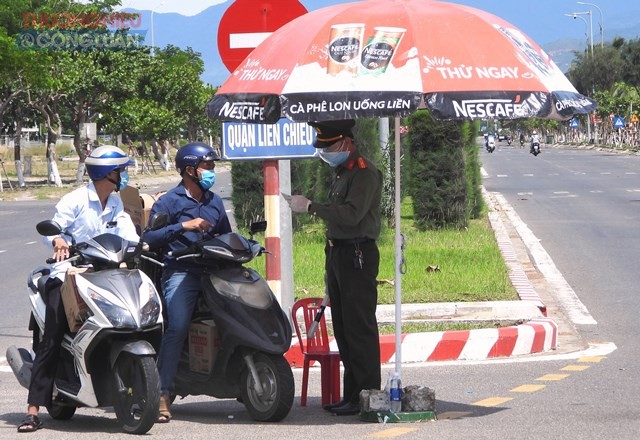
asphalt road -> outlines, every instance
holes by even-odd
[[[593,351],[528,356],[518,359],[488,361],[406,364],[402,368],[404,385],[417,384],[432,387],[436,392],[438,422],[402,424],[364,423],[353,417],[331,416],[320,408],[319,370],[312,371],[308,407],[300,407],[298,396],[290,414],[279,424],[265,424],[252,421],[238,402],[190,396],[173,406],[175,420],[166,425],[155,425],[148,435],[161,439],[187,438],[253,439],[346,438],[539,439],[560,438],[583,439],[636,439],[640,430],[640,413],[636,404],[640,384],[637,365],[638,347],[634,340],[638,301],[633,294],[639,284],[633,264],[633,248],[637,249],[637,206],[632,201],[634,188],[640,189],[640,177],[630,173],[637,169],[638,158],[613,156],[587,151],[546,150],[537,159],[521,150],[500,145],[492,156],[481,150],[481,158],[488,175],[484,182],[489,191],[502,193],[550,254],[597,323],[575,326],[580,335],[593,345]],[[0,264],[2,279],[3,311],[0,317],[0,349],[10,344],[28,346],[28,335],[24,326],[28,312],[24,291],[27,271],[43,260],[42,249],[33,232],[35,223],[49,213],[52,206],[38,202],[0,202]],[[33,434],[32,438],[65,439],[69,438],[104,439],[130,438],[120,433],[111,409],[79,409],[70,422],[53,421],[44,413],[45,429]],[[0,438],[15,438],[15,426],[23,416],[27,392],[0,365]],[[600,344],[614,342],[619,348],[613,352],[599,350]],[[295,368],[296,396],[300,395],[301,371]],[[384,366],[383,378],[394,366]]]

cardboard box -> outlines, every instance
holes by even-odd
[[[217,328],[213,320],[207,320],[191,324],[189,332],[189,366],[191,371],[203,373],[210,373],[213,368],[220,342]]]
[[[91,271],[91,268],[82,268],[72,267],[65,273],[65,280],[60,290],[65,312],[70,330],[72,332],[76,332],[87,318],[90,311],[86,303],[80,296],[78,292],[75,276],[80,273]]]
[[[153,205],[158,198],[166,192],[160,192],[155,195],[140,193],[138,189],[132,186],[128,186],[119,193],[123,202],[125,212],[129,214],[139,234],[145,229],[149,219],[150,211]]]

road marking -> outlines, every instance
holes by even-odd
[[[24,244],[28,245],[35,244],[39,242],[37,241],[31,241]]]
[[[580,357],[577,362],[592,363],[598,363],[607,358],[605,357],[607,356],[583,356],[585,357]]]
[[[533,174],[523,174],[523,176],[528,177],[532,177],[535,175]]]
[[[526,393],[538,391],[546,387],[546,385],[542,385],[526,384],[527,385],[522,385],[517,387],[510,390],[510,392],[521,392]]]
[[[508,175],[504,174],[499,174],[495,177],[508,177]]]
[[[520,192],[518,193],[516,194],[521,196],[524,195],[533,195],[533,193],[531,192]]]
[[[498,193],[494,193],[497,201],[507,215],[530,252],[535,264],[556,293],[556,300],[567,316],[574,324],[590,324],[594,325],[598,323],[590,314],[584,304],[580,301],[575,292],[567,282],[555,265],[553,261],[541,244],[539,240],[521,219],[509,204],[502,194]]]
[[[570,192],[566,191],[554,191],[553,194],[570,194]]]
[[[497,397],[491,397],[493,398],[488,398],[474,403],[471,405],[477,406],[488,407],[492,407],[497,406],[509,401],[513,400],[513,398]]]
[[[603,191],[601,190],[590,190],[590,193],[603,193]]]
[[[630,192],[640,192],[640,189],[628,189],[625,191]]]
[[[638,173],[635,172],[625,172],[626,175],[634,175]]]
[[[560,369],[563,371],[583,371],[589,368],[590,368],[590,366],[584,365],[570,365]]]
[[[599,174],[604,175],[609,175],[612,173],[610,172],[602,172]]]
[[[0,250],[0,253],[2,253],[6,252],[6,250]]]
[[[371,435],[368,437],[375,438],[391,438],[401,436],[413,432],[417,431],[417,428],[409,428],[401,427],[403,428],[397,427],[399,428],[392,428],[381,431]]]
[[[534,380],[545,381],[558,381],[570,376],[570,374],[546,374]]]
[[[578,197],[577,195],[573,194],[566,194],[568,195],[563,195],[551,196],[549,197],[553,199],[564,198],[574,198]]]

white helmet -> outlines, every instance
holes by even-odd
[[[534,135],[538,134],[537,133],[537,131],[535,130],[531,133]]]

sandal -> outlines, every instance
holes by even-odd
[[[16,430],[19,432],[34,432],[41,428],[43,424],[39,419],[37,415],[29,414],[23,420]]]
[[[168,423],[172,417],[171,413],[169,409],[170,403],[170,398],[167,396],[161,396],[159,404],[159,414],[156,423]]]

